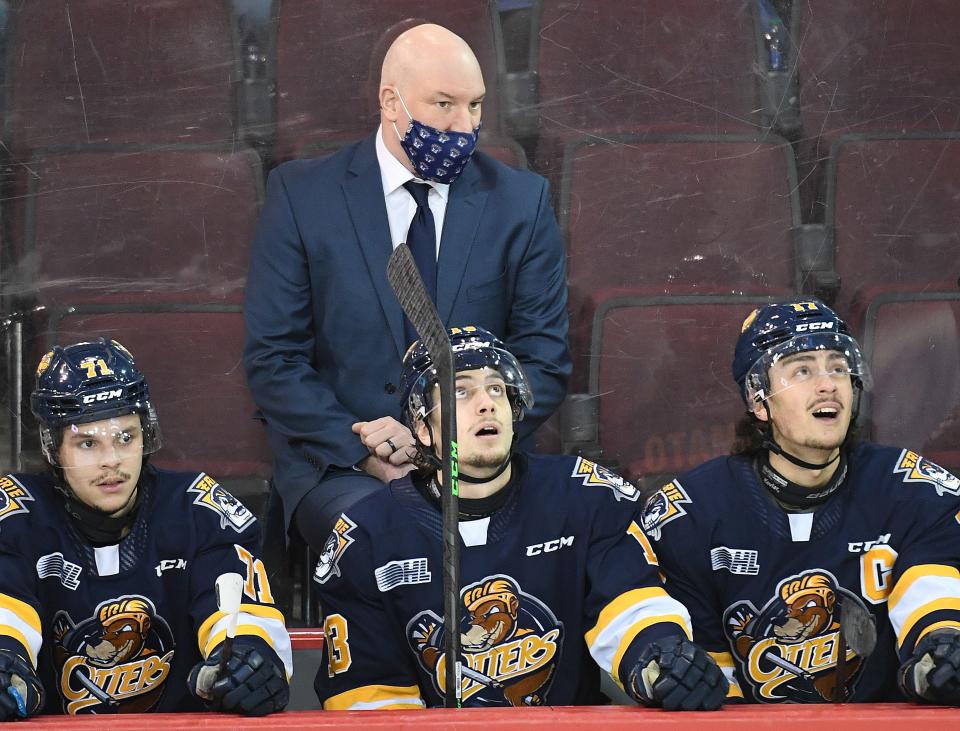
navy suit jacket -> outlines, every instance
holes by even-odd
[[[374,135],[327,158],[289,161],[272,171],[253,246],[246,295],[245,316],[247,332],[244,361],[252,396],[266,421],[274,460],[274,482],[283,499],[287,523],[301,497],[322,479],[329,466],[351,467],[369,455],[350,424],[389,415],[400,419],[399,373],[406,348],[402,310],[387,281],[386,268],[392,247]],[[478,151],[458,180],[451,184],[438,259],[437,311],[448,326],[478,324],[502,338],[524,367],[536,399],[533,409],[517,427],[521,438],[531,433],[562,402],[571,366],[567,345],[568,322],[564,253],[545,179],[531,172],[513,169]]]

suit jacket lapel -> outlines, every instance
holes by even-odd
[[[360,247],[364,257],[382,309],[395,343],[398,354],[402,357],[406,350],[403,316],[399,303],[389,284],[386,273],[387,265],[392,249],[392,244],[384,199],[382,181],[375,148],[375,136],[370,136],[358,147],[342,186]]]
[[[450,186],[438,261],[438,272],[437,309],[442,321],[453,326],[470,323],[448,323],[460,287],[470,252],[475,243],[476,232],[488,193],[480,187],[480,176],[473,164],[466,167],[458,180]]]

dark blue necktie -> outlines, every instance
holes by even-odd
[[[425,285],[426,290],[432,300],[436,305],[436,283],[437,275],[436,238],[434,218],[428,204],[428,195],[431,185],[409,181],[402,186],[411,194],[417,204],[417,210],[409,227],[406,241]],[[405,331],[408,345],[419,336],[408,319],[404,317]]]
[[[430,185],[409,181],[402,186],[411,194],[417,204],[417,210],[409,226],[406,242],[409,247],[427,290],[432,300],[436,304],[436,276],[437,272],[436,251],[436,236],[434,218],[428,204],[428,196]]]

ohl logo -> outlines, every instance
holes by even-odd
[[[460,627],[463,658],[462,700],[473,698],[473,705],[490,706],[528,706],[544,704],[562,647],[563,627],[548,607],[535,597],[522,591],[515,580],[505,575],[493,575],[464,588],[460,595],[465,611]],[[442,696],[445,691],[446,658],[443,652],[444,640],[443,619],[428,609],[416,615],[407,625],[407,638],[423,669],[432,676],[436,691]]]
[[[847,647],[844,676],[840,679],[837,667],[840,643],[839,608],[841,604],[855,603],[866,613],[866,607],[855,594],[839,586],[835,577],[828,571],[818,569],[803,572],[785,579],[779,583],[774,597],[759,611],[748,601],[734,603],[724,612],[724,628],[742,675],[750,685],[756,699],[762,702],[820,702],[834,700],[836,683],[843,683],[844,697],[850,698],[862,671],[863,659]]]
[[[68,714],[91,713],[139,713],[152,710],[160,701],[171,666],[174,650],[172,633],[149,599],[134,595],[107,600],[98,606],[93,616],[75,625],[66,611],[58,612],[53,621],[54,637],[53,652],[56,666],[59,670],[59,688],[64,710]]]

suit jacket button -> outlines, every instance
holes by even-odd
[[[394,384],[388,382],[385,384],[384,389],[386,393],[391,395],[395,393],[397,389]]]

